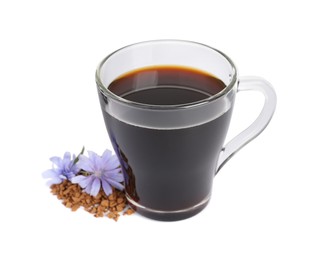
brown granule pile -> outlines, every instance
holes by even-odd
[[[102,217],[106,216],[111,219],[117,221],[120,215],[130,215],[134,213],[134,210],[129,207],[125,196],[123,191],[118,190],[113,188],[113,193],[107,196],[101,188],[100,192],[94,197],[84,192],[81,187],[77,184],[72,184],[69,180],[65,180],[59,184],[53,184],[51,187],[51,192],[59,198],[65,206],[73,211],[75,211],[81,207],[82,207],[88,212],[92,214],[96,217]]]

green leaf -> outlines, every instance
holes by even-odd
[[[74,160],[73,165],[77,163],[79,160],[79,156],[83,154],[85,150],[85,149],[84,145],[81,151],[78,155]]]

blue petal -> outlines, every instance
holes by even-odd
[[[112,154],[112,152],[108,149],[107,149],[103,152],[102,157],[103,158],[109,158]]]
[[[70,162],[71,160],[71,154],[69,152],[65,152],[63,159],[64,162]]]
[[[64,174],[68,180],[71,180],[74,176],[75,178],[75,174],[72,172],[65,172]]]
[[[62,159],[60,157],[54,156],[56,157],[52,157],[51,156],[50,161],[54,164],[59,168],[62,168],[63,166]]]
[[[118,159],[116,155],[113,155],[107,162],[104,168],[107,170],[111,170],[119,167],[120,164]]]
[[[91,193],[92,183],[91,181],[86,187],[84,190],[86,193],[90,194]]]
[[[74,174],[77,174],[80,170],[80,169],[77,164],[73,164],[71,168],[70,167],[70,171],[74,172]]]
[[[90,194],[95,197],[99,192],[100,190],[101,185],[100,181],[101,182],[99,178],[94,178],[96,179],[92,182],[92,186],[91,189]]]
[[[102,179],[102,187],[106,195],[109,196],[111,193],[112,195],[112,189],[110,185],[106,180]]]
[[[124,188],[124,186],[122,184],[111,179],[108,179],[107,182],[114,187],[120,190],[123,190]]]
[[[121,168],[115,168],[117,169],[107,170],[103,172],[106,177],[108,177],[119,174],[121,172]]]
[[[81,181],[78,182],[78,183],[82,188],[86,188],[88,186],[93,182],[94,178],[94,176],[90,175],[91,176],[86,176],[86,178],[81,180]]]
[[[96,154],[96,153],[92,151],[88,151],[89,159],[92,163],[92,165],[96,166],[98,164],[98,160],[100,157],[100,156]]]
[[[73,177],[78,173],[80,169],[75,166],[71,167],[71,168],[67,174],[68,176],[72,176]]]
[[[77,163],[77,167],[84,170],[88,172],[94,172],[94,166],[90,160],[90,159],[83,155],[80,155],[79,157],[79,161]]]
[[[112,153],[110,150],[106,149],[102,155],[101,157],[102,159],[102,164],[103,164],[105,165],[111,157]]]
[[[50,180],[46,182],[48,183],[45,183],[49,186],[53,185],[54,184],[58,184],[62,182],[62,179],[58,178],[53,178]]]
[[[95,172],[100,171],[102,170],[104,166],[104,162],[102,157],[101,157],[95,153],[91,151],[87,152],[89,153],[89,157],[93,165],[94,171]]]
[[[74,177],[71,179],[72,184],[73,183],[78,183],[86,179],[87,177],[88,176],[79,175]]]
[[[114,173],[106,172],[108,173],[103,175],[107,180],[111,179],[118,182],[122,182],[124,180],[123,175],[124,174],[118,173]]]
[[[79,184],[82,188],[84,188],[91,185],[95,178],[95,176],[91,175],[89,177],[88,175],[86,179],[81,181]]]
[[[57,172],[53,169],[49,169],[51,170],[46,170],[46,171],[42,173],[42,177],[45,178],[53,178],[57,177],[60,173],[61,172]]]
[[[66,180],[68,178],[64,175],[62,174],[58,176],[61,180]]]

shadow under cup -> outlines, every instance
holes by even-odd
[[[139,43],[125,47],[113,53],[104,59],[97,70],[96,77],[100,102],[108,133],[115,151],[120,160],[125,182],[125,190],[128,201],[139,213],[153,219],[170,221],[188,218],[200,212],[207,204],[210,199],[213,179],[218,167],[218,159],[223,146],[229,125],[237,87],[237,79],[235,66],[227,56],[212,48],[204,45],[192,42],[167,40],[168,41],[154,41]],[[167,104],[151,104],[129,100],[109,89],[113,81],[130,72],[156,66],[172,66],[192,68],[215,76],[224,84],[224,88],[213,95],[208,95],[201,99],[189,103]],[[146,86],[138,83],[138,79],[133,81],[130,92],[134,93],[145,87],[154,89],[162,87],[158,82],[158,74],[154,72],[151,76],[152,86]],[[198,88],[190,84],[187,88]]]

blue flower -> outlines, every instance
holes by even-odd
[[[77,166],[88,173],[88,176],[80,175],[76,176],[71,179],[72,183],[77,183],[83,188],[85,192],[93,196],[95,196],[99,193],[101,186],[108,197],[112,192],[112,187],[113,187],[123,191],[124,187],[121,183],[123,180],[123,176],[118,159],[116,155],[112,155],[112,151],[106,150],[101,157],[94,152],[88,151],[89,158],[83,155],[79,155],[79,160]]]
[[[64,180],[69,180],[74,177],[79,172],[80,168],[79,169],[75,163],[74,165],[75,156],[74,154],[72,159],[70,154],[69,152],[65,152],[63,159],[59,157],[54,157],[50,158],[50,160],[53,164],[52,169],[50,169],[42,173],[43,178],[47,178],[51,179],[47,182],[48,185],[57,184],[61,183]]]

